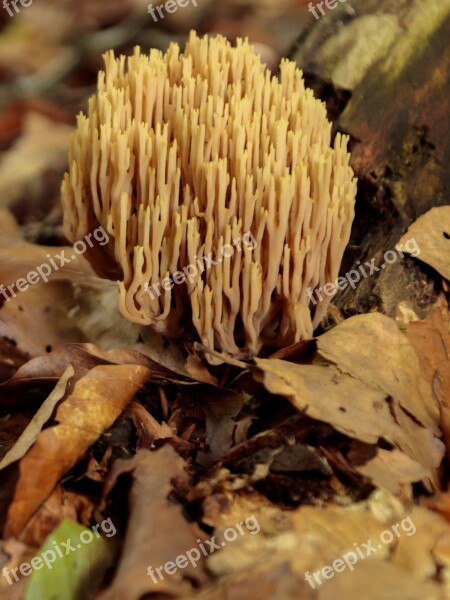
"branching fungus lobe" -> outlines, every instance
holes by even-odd
[[[192,323],[204,345],[240,357],[257,354],[265,343],[279,347],[310,337],[326,311],[329,298],[313,307],[305,291],[336,280],[353,219],[356,185],[347,150],[347,138],[338,134],[331,148],[331,126],[324,106],[304,84],[301,71],[290,61],[281,61],[279,78],[271,75],[247,41],[238,40],[235,48],[223,37],[200,38],[192,31],[183,54],[175,43],[164,53],[153,49],[147,56],[136,49],[133,56],[116,58],[111,50],[104,55],[106,70],[99,73],[97,94],[90,99],[88,117],[81,114],[71,143],[69,171],[62,186],[66,236],[73,242],[101,224],[110,234],[110,243],[89,257],[97,271],[119,279],[121,313],[131,321],[150,325],[166,335],[178,337]],[[197,264],[197,273],[162,289],[160,295],[148,294],[148,288],[192,264]],[[250,231],[257,244],[243,245],[229,256],[222,256],[222,247],[241,237]],[[207,269],[203,256],[211,256],[217,264]]]

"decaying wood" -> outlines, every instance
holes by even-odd
[[[450,0],[412,1],[367,0],[363,3],[349,0],[330,11],[304,36],[294,58],[304,71],[310,84],[323,99],[327,100],[331,114],[341,113],[335,121],[335,129],[349,133],[352,138],[352,165],[360,181],[356,217],[351,238],[341,271],[357,268],[356,261],[364,262],[374,258],[377,265],[383,263],[383,254],[394,247],[411,223],[433,207],[448,204],[450,195],[450,181],[448,170],[450,159],[450,116],[448,108],[450,61]],[[347,315],[377,309],[393,317],[400,302],[410,302],[414,311],[421,318],[434,297],[434,283],[429,269],[408,258],[405,266],[400,260],[372,276],[361,280],[355,290],[349,288],[335,298],[335,302]]]

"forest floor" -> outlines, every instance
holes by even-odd
[[[449,473],[450,443],[450,110],[450,1],[376,0],[320,3],[315,16],[304,0],[197,1],[155,22],[143,1],[36,0],[12,15],[0,8],[0,281],[5,287],[16,282],[15,295],[0,293],[0,600],[161,598],[291,600],[441,600],[450,599],[450,514]],[[129,55],[135,45],[165,49],[173,40],[183,45],[190,30],[248,37],[275,73],[281,57],[288,56],[303,69],[306,82],[326,104],[335,129],[350,135],[353,168],[359,181],[354,225],[340,272],[353,282],[337,295],[315,338],[267,356],[209,367],[202,346],[176,343],[124,319],[119,311],[116,284],[96,278],[82,256],[46,274],[39,283],[17,292],[22,277],[70,249],[62,230],[61,179],[68,166],[69,137],[96,84],[102,53],[110,48]]]

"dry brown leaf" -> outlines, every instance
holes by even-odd
[[[21,459],[24,455],[34,443],[42,428],[49,419],[56,405],[65,394],[67,383],[74,374],[73,366],[69,365],[54,389],[49,396],[40,407],[15,444],[3,458],[0,462],[0,471],[14,462]]]
[[[394,494],[400,494],[404,486],[426,479],[428,475],[428,470],[402,452],[396,449],[389,451],[379,448],[375,457],[362,466],[354,466],[357,471],[371,480],[373,484]]]
[[[88,370],[100,364],[132,364],[144,366],[151,369],[151,381],[173,381],[185,383],[176,373],[153,361],[145,355],[132,349],[119,348],[103,352],[93,344],[68,344],[61,346],[50,352],[36,357],[18,368],[11,378],[0,385],[0,400],[3,408],[12,408],[17,409],[20,402],[29,404],[35,399],[40,402],[49,385],[55,385],[69,363],[73,365],[77,379],[84,375]]]
[[[186,371],[195,379],[204,383],[208,383],[213,385],[218,386],[218,382],[217,378],[210,373],[207,368],[205,364],[201,359],[196,353],[191,353],[188,357],[185,364]]]
[[[61,282],[50,282],[46,284],[37,285],[20,294],[14,299],[0,307],[0,336],[12,340],[18,349],[30,357],[39,356],[62,344],[85,341],[83,334],[67,316],[76,304],[72,287],[69,283]]]
[[[336,492],[332,485],[333,471],[324,450],[321,446],[328,437],[343,440],[332,428],[322,423],[313,421],[295,413],[272,427],[250,437],[221,456],[209,470],[205,478],[201,478],[190,495],[191,499],[204,499],[211,494],[217,495],[220,491],[242,489],[246,489],[258,481],[258,491],[267,495],[271,500],[295,506],[304,503],[323,504],[335,496]],[[362,481],[362,477],[353,470],[352,474],[358,485]],[[310,439],[313,445],[307,444]]]
[[[119,348],[103,351],[93,344],[89,343],[75,343],[63,345],[48,353],[32,359],[18,369],[12,378],[3,384],[4,388],[13,389],[26,384],[35,384],[39,382],[55,382],[60,378],[69,362],[73,365],[77,373],[84,372],[99,364],[138,364],[151,369],[152,373],[152,379],[170,379],[176,375],[161,365],[159,365],[140,352],[126,348]]]
[[[395,552],[395,563],[414,573],[423,581],[435,578],[437,564],[441,566],[444,584],[447,594],[450,594],[450,582],[448,576],[450,565],[450,527],[448,522],[440,515],[432,512],[422,507],[415,507],[409,512],[417,532],[410,537],[400,536]]]
[[[353,316],[317,339],[318,353],[327,360],[335,364],[340,371],[347,373],[368,385],[381,390],[387,395],[398,401],[401,406],[435,434],[439,434],[439,411],[422,376],[418,358],[407,338],[399,329],[395,321],[379,313]]]
[[[42,503],[48,496],[61,476],[68,471],[105,430],[111,426],[145,381],[149,379],[151,372],[145,367],[138,365],[101,365],[95,367],[76,383],[68,397],[58,408],[55,419],[58,424],[40,433],[35,444],[20,463],[20,475],[8,513],[8,519],[5,531],[6,537],[18,536],[26,524]]]
[[[422,373],[429,385],[433,395],[440,408],[441,414],[441,426],[446,444],[448,457],[450,454],[450,318],[448,305],[442,298],[439,305],[430,312],[425,320],[412,322],[407,327],[407,337],[414,348],[419,358]]]
[[[345,571],[318,590],[318,594],[314,596],[316,600],[335,600],[339,599],[354,600],[381,600],[445,600],[442,591],[434,581],[421,582],[416,575],[396,564],[374,560],[361,563],[354,572]]]
[[[237,427],[236,418],[241,411],[244,405],[244,401],[242,395],[236,392],[228,390],[221,390],[209,387],[204,390],[204,399],[202,396],[202,405],[205,415],[206,437],[208,448],[207,452],[201,453],[197,456],[197,460],[200,464],[209,466],[220,456],[229,450],[234,444],[234,434]]]
[[[69,316],[77,306],[76,294],[71,282],[80,281],[91,283],[98,280],[86,260],[81,256],[61,268],[52,272],[47,283],[42,280],[20,293],[14,284],[13,293],[5,288],[34,271],[37,276],[36,269],[44,263],[50,263],[47,254],[53,257],[65,251],[65,259],[72,255],[67,247],[59,247],[41,246],[25,243],[16,221],[9,211],[1,208],[0,213],[1,224],[0,229],[0,280],[4,286],[0,291],[0,336],[12,340],[18,349],[32,357],[40,355],[61,344],[72,342],[81,342],[85,340],[83,333]],[[58,266],[61,261],[57,257],[54,263]]]
[[[312,418],[328,423],[341,432],[351,437],[370,444],[376,444],[380,437],[395,445],[413,459],[428,469],[429,475],[435,480],[437,476],[435,472],[442,459],[444,449],[442,444],[431,431],[419,425],[392,402],[389,403],[384,392],[380,389],[361,382],[356,378],[340,371],[335,366],[300,365],[277,359],[255,359],[255,363],[260,370],[259,376],[270,393],[286,396],[294,406]]]
[[[360,503],[349,507],[329,506],[325,508],[308,506],[301,507],[280,520],[276,514],[269,513],[268,518],[259,515],[260,533],[252,536],[248,535],[241,536],[231,545],[227,545],[221,552],[208,558],[208,567],[217,575],[229,574],[242,569],[250,568],[260,561],[276,562],[288,559],[299,574],[311,569],[315,570],[342,556],[345,552],[351,550],[354,542],[365,542],[370,538],[376,539],[386,527],[384,523],[375,517],[368,503]],[[401,511],[400,503],[393,501],[393,505],[388,507],[385,517],[390,518],[392,510]],[[389,556],[388,547],[382,547],[377,557],[385,559]]]
[[[160,424],[151,413],[144,408],[139,402],[133,400],[128,406],[125,412],[125,416],[129,417],[133,422],[137,430],[138,444],[137,448],[151,448],[156,440],[161,439],[174,438],[174,432],[171,427],[164,422]]]
[[[450,280],[450,205],[433,208],[415,221],[400,240],[398,245],[404,252],[408,251],[402,246],[413,237],[421,251],[416,258],[433,267],[439,273],[448,280]]]
[[[48,277],[48,281],[70,281],[81,284],[94,286],[99,284],[99,279],[86,259],[81,255],[76,256],[70,246],[45,246],[22,242],[13,244],[14,239],[10,237],[10,245],[0,249],[0,270],[5,287],[30,273],[44,263],[48,263],[52,257],[59,270],[54,269]],[[17,298],[11,298],[10,302],[22,297],[31,289],[31,285],[25,292],[17,293]],[[60,268],[61,260],[68,260],[70,257],[71,261]],[[34,286],[48,285],[43,281]]]
[[[2,389],[16,389],[28,385],[35,385],[39,383],[51,383],[55,384],[64,372],[68,364],[72,364],[77,373],[84,373],[94,366],[108,362],[116,363],[119,361],[109,360],[103,360],[99,359],[96,353],[92,350],[93,346],[89,344],[67,344],[30,360],[19,368],[11,379],[2,384]],[[135,362],[130,360],[129,363]]]
[[[0,418],[0,457],[5,456],[16,443],[18,439],[33,418],[36,411],[30,408],[27,410],[23,410],[8,414]]]
[[[190,562],[182,569],[177,569],[173,576],[163,572],[164,579],[160,579],[155,572],[156,583],[146,572],[149,565],[155,569],[169,561],[174,562],[177,557],[198,546],[197,540],[206,538],[196,524],[188,522],[183,515],[181,506],[168,499],[173,487],[173,480],[185,485],[188,479],[184,460],[167,444],[155,452],[141,450],[130,460],[116,462],[106,486],[106,494],[110,491],[122,474],[131,473],[133,480],[130,501],[130,515],[121,557],[112,585],[100,596],[100,600],[139,600],[145,593],[161,593],[184,598],[193,590],[188,580],[205,583],[207,578],[204,568],[204,559],[203,554],[195,569]]]
[[[66,518],[89,525],[93,510],[92,503],[87,497],[66,491],[59,483],[43,503],[27,524],[20,537],[21,541],[33,547],[38,548],[42,545],[46,537]],[[88,518],[83,521],[83,513],[87,514]]]
[[[258,600],[314,600],[315,596],[313,591],[308,584],[293,572],[289,564],[285,563],[274,566],[269,571],[264,563],[248,572],[243,572],[230,577],[223,577],[212,586],[205,589],[193,596],[184,600],[245,600],[254,598]]]
[[[301,587],[299,598],[335,600],[343,598],[347,600],[368,599],[444,600],[444,593],[435,581],[436,571],[439,567],[440,581],[448,582],[449,560],[450,525],[441,517],[421,508],[412,507],[408,510],[397,500],[386,492],[376,491],[367,501],[348,506],[302,507],[279,518],[275,511],[258,511],[258,517],[261,530],[256,536],[244,535],[208,558],[208,568],[220,578],[218,588],[230,589],[241,580],[244,571],[252,587],[246,589],[248,597],[256,597],[257,581],[252,576],[263,564],[265,576],[270,580],[276,577],[278,586],[282,586],[283,579],[288,590],[293,575],[304,582],[308,571],[311,576],[349,552],[354,552],[357,559],[352,571],[347,566],[343,572],[335,572],[329,581],[319,574],[322,584],[307,588]],[[397,524],[399,535],[395,535],[392,526]],[[391,536],[379,537],[389,529]],[[204,598],[221,598],[210,593]],[[357,555],[357,545],[364,556]],[[281,572],[280,565],[285,565],[285,570]],[[448,593],[449,583],[444,583]],[[370,541],[369,548],[363,546]]]
[[[296,408],[313,418],[329,423],[342,433],[368,443],[375,444],[385,431],[389,430],[392,420],[383,392],[341,372],[335,366],[301,365],[278,359],[263,359],[255,358],[255,363],[260,371],[259,378],[270,393],[286,396]]]

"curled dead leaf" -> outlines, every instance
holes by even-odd
[[[18,536],[25,525],[42,503],[46,499],[61,476],[69,470],[106,429],[111,426],[150,375],[150,370],[140,365],[101,365],[95,367],[75,383],[68,396],[57,409],[55,420],[57,424],[41,432],[33,446],[20,463],[20,475],[8,513],[8,518],[5,530],[5,537]]]

